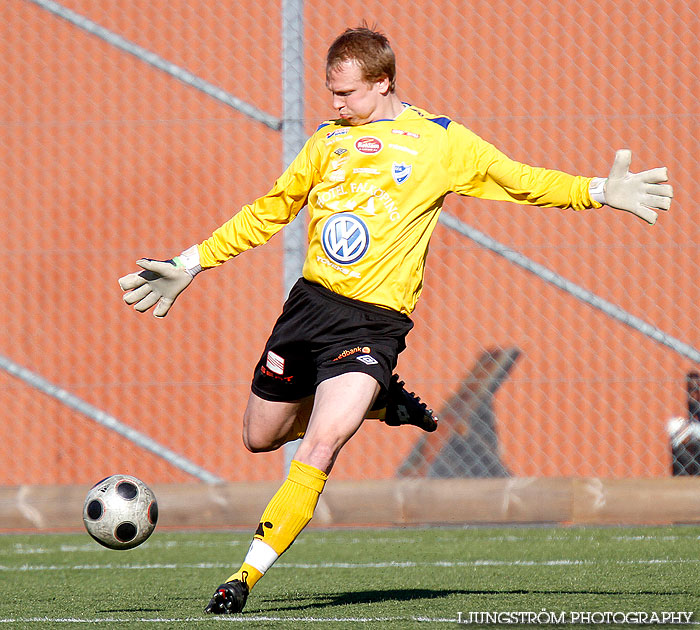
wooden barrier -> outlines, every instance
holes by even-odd
[[[410,479],[352,482],[344,481],[330,482],[323,494],[312,522],[314,526],[481,524],[513,524],[536,523],[571,524],[653,524],[700,523],[700,476],[645,479],[547,478],[468,479]],[[215,485],[193,484],[153,485],[159,503],[160,527],[179,528],[252,528],[279,485],[276,481]],[[82,528],[82,509],[87,486],[20,486],[0,488],[0,531],[70,531]]]

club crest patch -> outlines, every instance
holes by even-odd
[[[405,182],[411,174],[412,169],[412,165],[401,162],[401,163],[394,162],[392,168],[392,175],[395,182],[399,185]]]

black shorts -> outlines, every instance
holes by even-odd
[[[265,400],[287,402],[299,400],[313,394],[322,381],[347,372],[363,372],[375,378],[382,388],[378,403],[386,391],[400,352],[405,349],[405,337],[414,324],[406,315],[339,295],[302,277],[291,290],[255,370],[252,385],[252,392]]]

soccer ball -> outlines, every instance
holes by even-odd
[[[83,507],[83,521],[88,533],[100,544],[111,549],[131,549],[143,543],[154,531],[158,517],[158,505],[154,494],[146,484],[133,476],[118,474],[105,478],[93,486],[88,493]]]

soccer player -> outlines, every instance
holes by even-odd
[[[653,224],[659,210],[669,210],[673,192],[664,167],[636,174],[629,173],[630,151],[618,151],[608,178],[589,178],[522,164],[511,159],[460,124],[401,101],[395,92],[395,56],[385,36],[364,26],[344,31],[331,45],[327,54],[326,81],[336,118],[322,123],[268,194],[247,205],[204,241],[169,261],[138,260],[143,271],[120,278],[125,301],[141,313],[155,306],[154,316],[164,317],[176,298],[200,271],[216,266],[268,240],[294,218],[306,204],[309,212],[308,247],[301,280],[293,287],[253,374],[252,390],[243,419],[243,441],[251,452],[270,451],[295,438],[302,437],[288,476],[263,513],[242,567],[217,588],[205,612],[220,614],[241,612],[251,589],[308,524],[338,453],[373,410],[386,406],[386,420],[395,425],[406,421],[432,431],[436,420],[423,404],[408,394],[392,374],[412,323],[409,317],[421,292],[428,244],[447,193],[541,206],[580,210],[606,205],[633,213]]]

